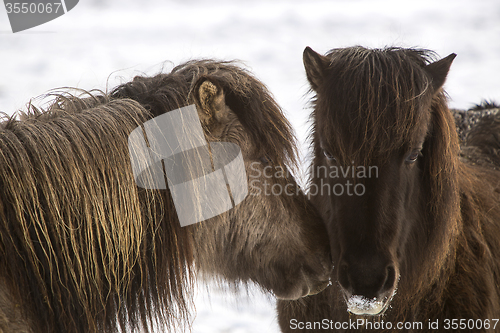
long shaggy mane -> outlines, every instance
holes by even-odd
[[[167,207],[170,203],[163,193],[142,191],[137,188],[132,175],[127,147],[128,134],[148,118],[150,114],[136,102],[128,99],[112,100],[103,95],[93,98],[81,99],[61,96],[44,114],[34,109],[24,114],[22,121],[12,119],[3,124],[0,134],[0,264],[3,278],[14,295],[20,296],[19,305],[28,312],[26,317],[35,319],[34,326],[45,332],[90,332],[151,325],[147,318],[156,318],[162,323],[168,323],[177,311],[182,318],[186,312],[185,290],[182,286],[188,285],[189,273],[184,263],[190,260],[189,245],[185,236]]]

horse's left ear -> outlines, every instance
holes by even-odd
[[[426,70],[430,75],[432,79],[432,85],[435,92],[441,88],[445,82],[448,73],[451,65],[457,54],[453,53],[448,56],[438,61],[432,63],[426,66]]]
[[[329,62],[328,58],[313,51],[310,47],[306,47],[303,53],[303,61],[306,72],[307,78],[310,83],[313,90],[317,91],[318,87],[322,86],[325,71],[328,66]]]
[[[201,77],[195,84],[194,89],[194,95],[197,106],[200,119],[203,123],[207,124],[214,120],[221,122],[225,117],[229,111],[225,101],[225,97],[223,89],[217,81],[213,79],[205,77]]]

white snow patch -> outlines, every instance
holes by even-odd
[[[354,295],[349,298],[347,302],[348,310],[354,314],[359,315],[376,315],[381,313],[385,308],[386,302],[377,300],[377,298],[369,299],[363,296],[358,295]]]

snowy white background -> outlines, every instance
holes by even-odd
[[[378,1],[362,0],[313,1],[215,0],[210,1],[194,0],[172,1],[150,0],[80,0],[79,4],[65,15],[51,22],[20,33],[12,34],[4,6],[0,6],[0,111],[10,114],[21,108],[32,98],[58,87],[77,87],[89,90],[111,88],[139,74],[155,74],[162,70],[168,71],[175,64],[194,58],[241,59],[270,89],[291,120],[302,144],[306,139],[308,107],[307,84],[302,65],[302,51],[306,45],[322,53],[332,48],[356,45],[373,47],[396,46],[429,48],[443,57],[453,52],[458,54],[446,84],[452,107],[467,108],[485,98],[500,101],[500,0],[421,0],[417,1],[387,0]],[[278,332],[273,298],[254,290],[234,296],[200,283],[195,299],[193,332],[243,333],[250,332]]]

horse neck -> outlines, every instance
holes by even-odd
[[[500,240],[497,224],[500,217],[500,209],[497,198],[492,194],[491,182],[498,182],[499,172],[485,170],[480,174],[470,166],[463,164],[458,167],[457,182],[460,188],[457,192],[460,202],[456,215],[450,223],[455,222],[455,229],[447,243],[447,253],[442,262],[436,261],[428,271],[425,278],[408,293],[401,292],[398,305],[394,305],[394,309],[400,309],[396,316],[417,319],[425,318],[429,319],[456,318],[467,316],[471,318],[486,318],[497,315],[500,310],[500,293],[497,287],[500,283]]]

